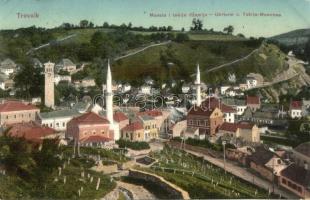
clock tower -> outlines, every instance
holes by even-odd
[[[55,64],[48,61],[50,62],[48,62],[44,64],[45,80],[45,106],[47,107],[54,108],[54,66]]]

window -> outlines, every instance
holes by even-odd
[[[61,123],[63,124],[63,127],[65,127],[65,122]]]
[[[101,130],[101,134],[104,134],[106,132],[102,131]]]
[[[7,115],[6,118],[7,119],[10,117]]]
[[[16,119],[16,115],[14,115],[15,120]]]

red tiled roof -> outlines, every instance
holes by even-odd
[[[1,104],[0,105],[0,112],[10,112],[15,111],[32,110],[38,110],[40,109],[35,106],[30,104],[26,104],[22,102],[18,101],[6,101],[5,103]]]
[[[201,104],[203,108],[209,108],[209,104],[211,109],[219,108],[222,112],[227,113],[232,113],[237,111],[234,108],[223,103],[220,103],[219,99],[218,99],[214,97],[211,97],[202,102],[202,104]],[[210,105],[209,103],[210,101]]]
[[[142,130],[143,128],[142,122],[141,124],[138,120],[137,122],[133,122],[133,123],[127,125],[127,126],[122,129],[124,131],[131,131]]]
[[[109,124],[109,122],[106,118],[102,117],[97,114],[92,112],[87,112],[89,113],[86,113],[78,117],[72,119],[72,121],[74,121],[78,124]]]
[[[8,135],[12,137],[23,137],[27,140],[35,142],[40,142],[42,141],[44,137],[51,135],[55,133],[55,130],[51,128],[43,126],[35,122],[29,122],[27,123],[17,123],[10,126],[11,127],[8,132]]]
[[[281,175],[299,184],[305,187],[309,187],[310,185],[310,171],[305,169],[305,168],[299,166],[294,163],[293,163],[286,168],[281,171]]]
[[[255,124],[247,123],[242,123],[244,122],[238,123],[231,123],[225,122],[220,126],[219,130],[234,132],[236,132],[238,128],[243,129],[252,129],[254,125]]]
[[[196,106],[192,106],[194,107],[191,107],[188,113],[188,115],[200,115],[210,117],[214,110],[213,109],[209,109],[204,107]]]
[[[292,101],[290,105],[290,108],[293,109],[301,109],[302,107],[302,102],[300,101]]]
[[[232,132],[236,132],[238,128],[238,124],[234,123],[229,123],[225,122],[220,126],[219,130],[227,131]]]
[[[98,135],[93,135],[91,136],[90,136],[81,140],[81,143],[85,143],[96,142],[108,142],[112,140],[112,139],[102,136]]]
[[[128,119],[128,117],[122,112],[115,112],[113,116],[113,119],[118,122],[120,122]]]
[[[310,141],[308,142],[306,142],[301,144],[297,146],[294,150],[308,157],[310,157]]]
[[[246,101],[247,105],[252,104],[260,104],[260,97],[256,96],[247,96]]]
[[[252,129],[254,125],[255,124],[244,122],[240,122],[239,124],[238,122],[238,127],[241,129]]]
[[[154,117],[161,116],[163,115],[161,111],[159,110],[147,110],[149,111],[140,112],[136,115],[139,115],[137,116],[146,115]]]

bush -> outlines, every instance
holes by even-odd
[[[182,33],[178,33],[176,37],[175,41],[181,43],[187,41],[189,41],[189,37],[188,34]]]
[[[150,149],[150,147],[148,143],[146,142],[138,142],[136,141],[134,142],[126,140],[121,139],[115,142],[119,145],[120,148],[129,148],[135,150],[139,150]]]

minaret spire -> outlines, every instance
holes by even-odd
[[[201,85],[200,78],[200,73],[199,64],[197,64],[196,80],[196,86],[197,86],[196,90],[197,106],[200,106],[201,104],[201,87],[200,83]]]
[[[113,101],[112,84],[112,78],[110,66],[110,61],[108,60],[107,78],[106,79],[106,95],[105,93],[106,99],[106,116],[110,123],[111,125],[113,122]]]

